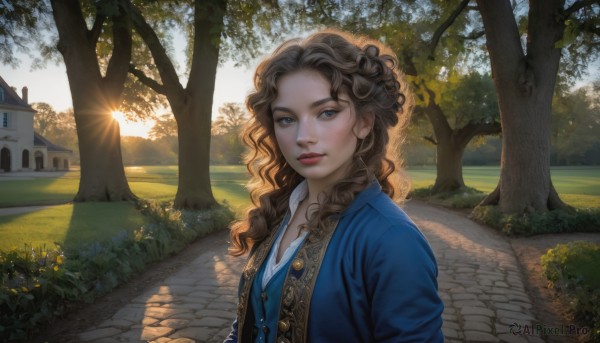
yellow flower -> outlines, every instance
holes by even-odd
[[[10,291],[13,295],[17,295],[18,293],[18,292],[15,288],[11,288]]]
[[[53,267],[54,271],[58,271],[59,269],[58,265],[56,265]]]
[[[60,254],[58,257],[57,255],[56,261],[58,264],[62,264],[63,262],[63,258]]]
[[[41,284],[37,283],[36,283],[34,287],[36,288],[40,288],[41,286]]]
[[[27,293],[29,292],[29,289],[28,288],[23,286],[24,287],[21,287],[22,292]]]

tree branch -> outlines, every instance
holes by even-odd
[[[574,3],[569,7],[563,11],[563,19],[565,19],[575,12],[583,8],[595,4],[593,3],[599,4],[600,2],[599,0],[581,0]]]
[[[435,101],[435,93],[430,89],[426,86],[424,82],[421,82],[421,85],[426,92],[428,93],[429,99],[427,106],[423,109],[430,122],[433,128],[434,133],[438,140],[445,141],[451,137],[453,130],[448,122],[447,118],[444,114],[443,111]]]
[[[435,145],[438,145],[438,142],[432,137],[434,136],[422,136],[423,140],[424,138],[425,140],[430,142]]]
[[[451,14],[442,24],[441,26],[437,28],[432,38],[430,45],[430,50],[428,58],[431,60],[434,60],[434,52],[441,37],[446,30],[451,26],[458,16],[467,6],[470,0],[462,0],[458,6]]]
[[[462,144],[466,146],[475,136],[499,134],[501,133],[501,125],[499,122],[487,123],[475,123],[471,122],[458,130],[456,130],[455,135],[458,141],[462,142]]]
[[[99,39],[99,37],[102,31],[102,27],[107,17],[98,13],[96,16],[92,29],[88,31],[87,36],[88,34],[88,39],[92,45],[96,45]]]
[[[136,68],[130,63],[128,71],[138,79],[142,83],[156,92],[160,94],[166,95],[166,91],[164,86],[153,79],[149,77],[142,71]]]
[[[415,64],[413,60],[413,55],[407,50],[409,49],[402,49],[402,58],[401,62],[403,62],[402,69],[405,75],[413,76],[417,76],[417,70]]]
[[[317,5],[319,10],[324,16],[328,21],[331,21],[332,19],[330,15],[326,12],[323,6],[323,4],[321,0],[318,0],[317,3]]]
[[[485,31],[483,30],[479,31],[471,31],[468,35],[464,36],[460,35],[459,37],[465,40],[474,40],[479,38],[485,35]]]
[[[130,3],[131,18],[135,29],[142,38],[148,47],[154,60],[164,86],[164,93],[168,98],[182,96],[184,89],[180,82],[175,68],[166,51],[152,27],[148,24],[137,7]]]

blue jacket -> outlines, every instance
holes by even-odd
[[[309,342],[443,342],[442,321],[443,304],[437,292],[437,267],[433,253],[425,238],[408,216],[382,191],[380,185],[376,181],[357,196],[350,206],[342,214],[324,257],[311,298],[307,337]],[[229,343],[238,342],[237,320],[235,321],[230,335],[224,342]]]

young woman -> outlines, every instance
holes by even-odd
[[[397,168],[399,153],[393,143],[401,136],[401,130],[409,116],[409,95],[396,70],[396,60],[389,54],[379,54],[384,49],[379,43],[333,31],[323,31],[302,40],[291,40],[283,44],[257,68],[254,79],[255,89],[247,98],[247,106],[252,116],[245,132],[245,142],[251,148],[246,160],[252,177],[249,187],[254,206],[243,220],[232,225],[230,251],[235,257],[250,252],[240,283],[237,316],[227,342],[442,342],[442,303],[437,292],[437,268],[434,256],[424,236],[391,198],[402,198],[408,188],[400,185]]]

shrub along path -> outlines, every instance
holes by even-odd
[[[228,233],[224,231],[205,238],[171,260],[155,266],[128,285],[80,312],[69,317],[68,322],[57,323],[52,330],[41,335],[39,342],[137,342],[142,341],[165,342],[222,342],[235,315],[237,286],[244,261],[226,255]],[[522,273],[530,271],[521,267],[510,241],[492,230],[470,221],[465,215],[415,201],[407,203],[405,209],[427,237],[436,255],[439,269],[439,290],[446,306],[444,313],[444,332],[447,342],[561,342],[576,341],[576,336],[543,336],[529,325],[544,322],[546,328],[567,325],[564,318],[539,311],[537,304],[546,301],[537,293],[528,291],[528,277]],[[540,258],[533,253],[524,258]],[[600,234],[588,236],[600,239]],[[566,240],[570,235],[562,235]]]

